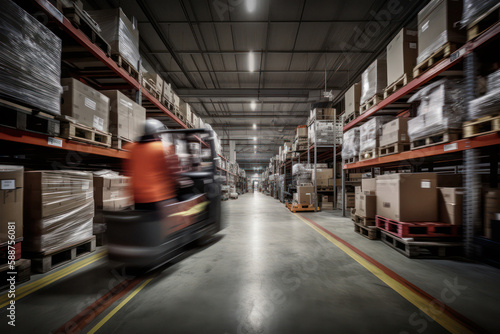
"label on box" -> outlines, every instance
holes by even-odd
[[[130,109],[134,108],[133,107],[133,104],[129,101],[123,100],[125,99],[120,99],[120,104],[121,104]]]
[[[83,181],[82,186],[82,190],[88,190],[90,185],[90,182],[88,181]]]
[[[96,109],[96,105],[97,105],[95,101],[92,100],[87,97],[85,97],[85,101],[84,103],[86,107],[95,111]]]
[[[118,198],[119,196],[119,191],[111,191],[110,194],[110,198],[113,199]]]
[[[104,125],[104,120],[101,118],[95,115],[93,117],[93,127],[101,131],[103,131]]]
[[[55,138],[51,137],[48,137],[48,145],[60,147],[62,147],[63,143],[64,142],[60,139]]]
[[[428,29],[429,25],[429,21],[425,22],[422,26],[421,31],[423,32]]]
[[[430,189],[431,187],[431,182],[429,181],[421,181],[421,188],[426,189]]]
[[[417,43],[409,43],[409,48],[412,49],[416,49],[417,47]]]
[[[62,86],[64,92],[69,90],[69,86],[65,85],[67,86]]]
[[[15,181],[14,179],[12,180],[1,180],[1,184],[0,189],[3,190],[15,190],[16,188]]]

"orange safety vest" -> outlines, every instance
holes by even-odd
[[[130,153],[129,159],[125,159],[125,171],[127,175],[131,177],[132,187],[135,203],[145,203],[158,202],[176,197],[177,177],[179,170],[179,162],[175,152],[174,146],[169,146],[166,153],[162,141],[143,142],[135,142],[126,146]]]

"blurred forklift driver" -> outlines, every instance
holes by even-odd
[[[168,128],[158,120],[150,118],[146,120],[144,128],[144,134],[138,141],[126,146],[130,153],[129,159],[125,159],[125,171],[131,178],[132,189],[134,197],[136,210],[160,210],[162,206],[177,202],[177,198],[178,176],[180,171],[179,162],[175,152],[175,148],[172,144],[165,145],[158,132]]]

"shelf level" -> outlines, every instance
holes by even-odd
[[[110,148],[101,147],[57,137],[51,137],[47,135],[3,127],[0,127],[0,140],[3,140],[51,148],[97,155],[115,158],[124,159],[128,159],[128,152]],[[57,146],[49,144],[49,138],[56,138],[62,142],[61,146]]]
[[[447,143],[410,151],[407,151],[397,154],[381,157],[344,165],[342,169],[350,169],[367,167],[414,159],[418,159],[426,157],[435,156],[453,153],[475,148],[488,147],[486,146],[500,145],[500,134],[495,133],[466,139],[463,139]]]
[[[430,80],[436,77],[443,72],[462,61],[464,57],[478,47],[494,38],[500,34],[500,23],[497,23],[483,34],[468,42],[452,54],[447,58],[442,60],[418,77],[414,79],[379,103],[371,108],[343,127],[343,131],[345,132],[364,121],[369,117],[374,116],[379,111],[387,107],[414,90],[418,88]]]
[[[88,51],[93,54],[96,58],[114,72],[132,87],[141,91],[142,95],[148,99],[151,103],[169,117],[181,127],[183,128],[187,128],[187,126],[173,114],[159,101],[155,98],[131,76],[113,60],[104,53],[97,45],[93,44],[83,32],[72,25],[72,23],[64,16],[60,17],[61,13],[46,0],[33,0],[44,12],[47,16],[59,25],[63,30]]]

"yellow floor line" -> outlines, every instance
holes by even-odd
[[[319,233],[364,267],[374,275],[390,287],[404,298],[417,307],[431,318],[437,322],[451,333],[472,333],[471,331],[453,318],[443,312],[437,312],[434,305],[424,297],[409,289],[399,282],[389,276],[376,266],[365,259],[348,247],[306,220],[298,214],[294,214],[296,216],[310,227]]]
[[[154,278],[151,278],[145,281],[138,287],[125,299],[118,305],[108,314],[98,323],[87,333],[90,334],[96,333],[109,319],[110,319],[138,293]]]
[[[27,284],[19,288],[16,288],[16,296],[14,300],[18,300],[48,285],[54,282],[71,274],[72,273],[85,267],[92,263],[93,263],[106,256],[107,252],[103,251],[81,260],[63,269],[59,270],[40,279],[33,282]],[[6,293],[0,297],[0,308],[7,306],[10,302],[11,298],[8,298],[8,293]]]

